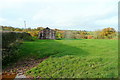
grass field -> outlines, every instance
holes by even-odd
[[[100,39],[96,40],[90,39],[82,39],[80,40],[40,40],[24,42],[25,43],[20,46],[20,49],[23,57],[29,57],[40,58],[49,57],[49,58],[45,60],[37,66],[26,72],[27,75],[30,75],[34,77],[41,76],[42,78],[46,77],[44,78],[108,78],[117,77],[118,75],[118,41],[116,40],[105,40]]]

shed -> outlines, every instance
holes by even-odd
[[[53,30],[47,27],[48,28],[46,28],[39,32],[38,37],[40,39],[56,39],[55,36],[56,32]]]

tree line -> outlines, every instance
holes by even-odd
[[[114,28],[108,27],[109,28],[105,28],[101,30],[92,31],[78,30],[80,31],[74,30],[66,30],[52,29],[56,31],[56,38],[59,39],[65,39],[63,38],[70,39],[117,39],[118,37],[118,33]],[[25,28],[27,29],[20,28],[16,28],[8,26],[1,26],[4,32],[5,31],[13,31],[26,32],[32,34],[30,35],[34,37],[38,37],[39,30],[40,31],[41,31],[45,28],[41,27],[33,28],[34,29],[30,28]]]

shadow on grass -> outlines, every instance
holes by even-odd
[[[26,42],[22,45],[20,46],[21,58],[22,56],[27,57],[33,57],[38,59],[39,58],[49,57],[50,56],[55,57],[59,57],[67,55],[82,56],[87,56],[89,53],[88,52],[83,50],[80,48],[74,47],[76,46],[73,46],[77,44],[70,44],[68,43],[72,43],[72,40],[35,40],[37,41]]]

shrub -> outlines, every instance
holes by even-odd
[[[88,35],[87,38],[88,39],[93,39],[93,36],[92,35]]]
[[[6,31],[8,32],[4,31],[2,33],[1,31],[2,37],[2,60],[3,66],[10,64],[9,63],[14,61],[18,59],[19,57],[19,52],[18,45],[20,45],[23,40],[32,40],[32,38],[30,34],[25,32],[10,32]]]
[[[108,39],[112,39],[115,35],[116,37],[116,32],[114,28],[105,28],[101,31],[100,36],[101,34],[102,38]]]
[[[38,36],[39,31],[31,31],[29,32],[28,32],[31,36],[35,37],[39,37]]]

